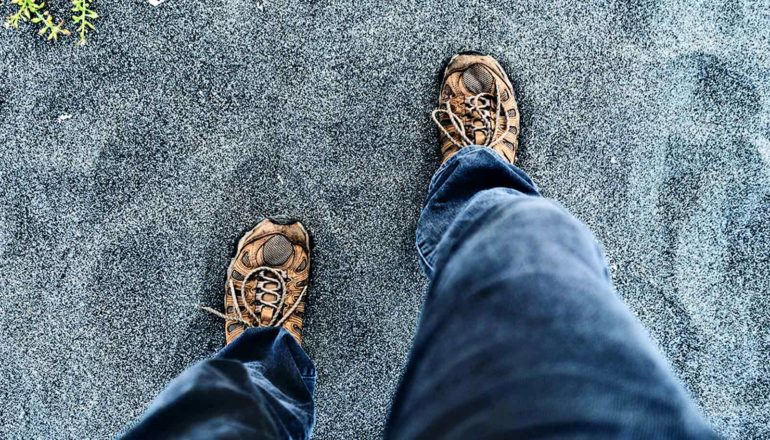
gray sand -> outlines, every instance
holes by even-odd
[[[605,245],[619,291],[669,357],[674,368],[718,430],[733,439],[770,437],[770,90],[770,4],[769,0],[602,2],[526,0],[503,6],[496,2],[267,1],[261,11],[256,0],[213,2],[170,0],[156,8],[137,0],[99,3],[99,30],[89,46],[47,45],[27,32],[2,31],[0,54],[0,382],[0,438],[110,438],[133,420],[169,379],[222,346],[221,322],[193,310],[194,303],[220,304],[225,268],[239,236],[267,214],[300,215],[315,236],[314,267],[306,348],[319,367],[317,439],[377,438],[409,347],[426,282],[419,272],[412,240],[422,198],[437,161],[435,134],[428,115],[437,94],[437,78],[442,61],[456,51],[473,48],[494,53],[507,65],[519,91],[523,113],[522,168],[531,173],[546,195],[563,203],[592,228]]]

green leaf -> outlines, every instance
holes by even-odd
[[[14,5],[16,11],[6,17],[4,24],[5,27],[18,29],[20,21],[28,21],[37,27],[37,34],[44,37],[49,41],[56,41],[63,36],[68,36],[72,34],[65,26],[63,20],[55,19],[46,8],[46,2],[37,0],[10,0],[10,4]],[[78,44],[84,44],[86,40],[86,34],[96,29],[92,21],[100,17],[91,7],[92,2],[85,0],[70,0],[73,7],[72,22],[76,25],[79,38]]]
[[[98,18],[99,16],[96,11],[90,8],[91,4],[88,0],[70,0],[73,7],[71,11],[75,13],[72,18],[74,23],[77,25],[77,29],[79,40],[77,44],[81,45],[86,43],[87,38],[86,37],[88,33],[95,29],[95,27],[91,20]]]

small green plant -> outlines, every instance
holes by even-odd
[[[11,3],[17,5],[18,8],[16,12],[8,17],[5,23],[5,27],[11,27],[17,29],[20,21],[29,21],[33,16],[36,17],[43,14],[41,12],[45,5],[44,3],[37,3],[33,0],[11,0]]]
[[[53,18],[47,10],[41,14],[37,15],[31,19],[31,22],[40,26],[39,35],[43,36],[47,35],[47,39],[57,41],[60,34],[67,36],[71,35],[70,31],[63,27],[63,21],[60,19],[58,23],[54,23]]]
[[[16,7],[15,12],[8,16],[5,22],[5,27],[9,28],[18,29],[21,22],[29,22],[38,27],[38,34],[50,40],[57,41],[60,36],[69,36],[73,34],[65,26],[64,20],[56,20],[44,3],[33,0],[11,0],[11,4]],[[78,38],[77,45],[84,45],[87,40],[86,35],[96,29],[92,21],[100,17],[92,7],[93,0],[71,0],[72,8],[72,22],[75,26]]]
[[[90,9],[91,3],[87,0],[72,0],[73,7],[71,11],[75,13],[73,16],[73,21],[77,26],[77,31],[79,38],[79,40],[77,44],[82,45],[86,43],[86,34],[95,29],[95,28],[91,20],[98,18],[98,14],[92,9]]]

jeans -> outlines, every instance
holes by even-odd
[[[589,230],[559,205],[541,197],[530,177],[486,147],[466,147],[444,164],[433,178],[417,230],[417,246],[422,266],[431,283],[406,370],[392,405],[384,437],[391,439],[436,439],[535,438],[539,439],[628,438],[705,439],[718,437],[700,414],[648,336],[613,289],[602,250]],[[313,365],[293,338],[281,329],[251,329],[212,358],[188,369],[159,395],[126,438],[309,438],[314,420],[313,392],[316,377]]]

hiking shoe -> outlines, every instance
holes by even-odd
[[[243,333],[247,327],[281,326],[291,334],[300,344],[310,267],[309,248],[309,234],[299,222],[275,219],[265,219],[239,240],[235,257],[228,267],[224,299],[225,315],[206,307],[202,308],[225,319],[225,329],[226,343],[230,343]]]
[[[432,118],[440,130],[440,138],[442,158],[442,164],[464,147],[474,145],[490,147],[499,153],[510,163],[514,163],[518,146],[519,124],[519,114],[512,84],[500,64],[490,56],[474,52],[465,52],[452,57],[445,69],[439,97],[439,106],[432,114]]]

